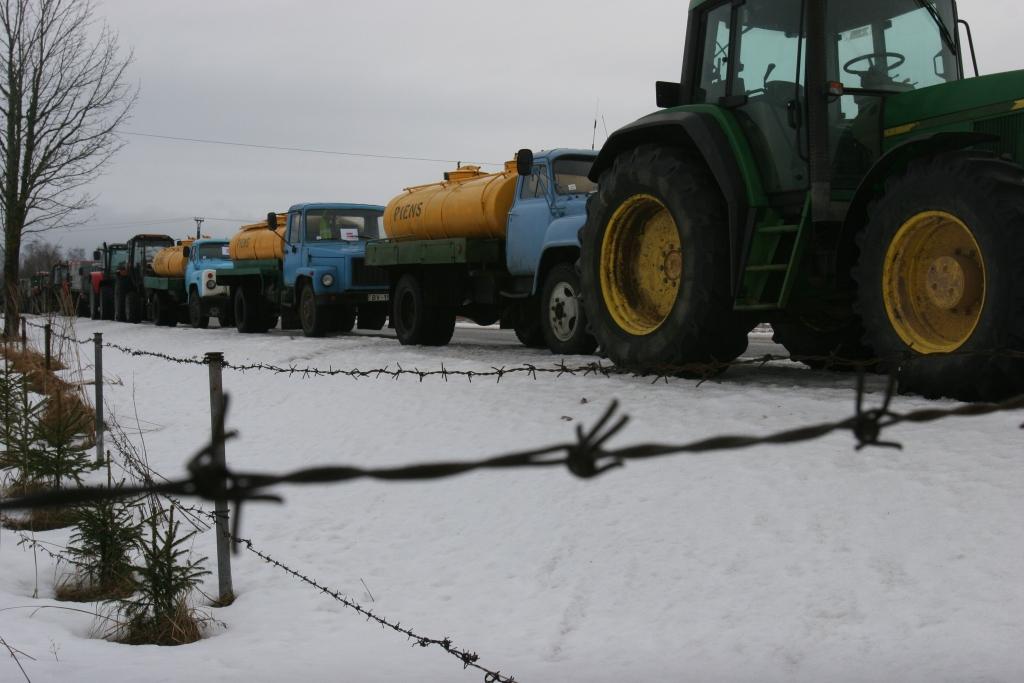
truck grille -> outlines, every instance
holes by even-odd
[[[995,135],[1001,139],[997,142],[982,146],[999,154],[1007,154],[1017,162],[1024,162],[1024,150],[1022,146],[1024,142],[1024,113],[975,122],[975,128],[976,132]]]
[[[356,258],[352,260],[353,274],[353,285],[362,287],[377,286],[387,287],[389,284],[389,279],[387,271],[378,267],[367,266],[362,258]]]

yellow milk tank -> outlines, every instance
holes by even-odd
[[[267,220],[255,224],[243,226],[229,242],[229,255],[232,261],[257,260],[282,260],[284,255],[283,249],[287,218],[287,214],[277,214],[278,226],[276,232],[269,230]]]
[[[444,182],[409,188],[389,203],[385,212],[385,234],[391,239],[505,238],[508,216],[513,203],[517,178],[516,165],[513,161],[506,163],[505,171],[495,174],[483,174],[478,166],[466,166],[448,173]]]
[[[153,260],[152,267],[155,274],[160,277],[179,278],[184,277],[187,261],[184,255],[184,248],[193,244],[194,240],[188,239],[180,242],[175,246],[164,248],[156,254]]]

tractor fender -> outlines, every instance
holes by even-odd
[[[723,129],[723,124],[711,113],[701,111],[667,110],[649,115],[613,133],[602,149],[591,171],[590,179],[597,182],[604,171],[610,168],[620,154],[644,144],[654,143],[693,148],[701,155],[715,179],[728,207],[732,281],[735,291],[740,279],[743,249],[753,231],[756,212],[752,207],[764,203],[759,177],[750,177],[751,169],[745,174],[737,160],[738,155],[748,155],[749,150],[736,150]],[[745,143],[741,136],[734,139]]]

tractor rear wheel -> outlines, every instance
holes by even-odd
[[[582,233],[581,276],[585,310],[590,327],[607,357],[619,366],[642,372],[675,372],[688,375],[687,366],[701,366],[732,361],[746,349],[749,326],[732,311],[727,206],[704,160],[683,149],[644,145],[620,155],[600,179],[598,192],[588,204],[588,217]],[[692,374],[707,374],[703,367],[692,367]]]
[[[145,303],[141,295],[138,292],[130,291],[125,294],[124,301],[124,306],[127,323],[138,324],[142,322],[145,316]]]
[[[1024,234],[1024,167],[979,151],[943,155],[911,164],[904,174],[889,179],[883,196],[869,208],[870,220],[859,236],[860,260],[854,272],[859,291],[857,306],[866,330],[865,340],[885,362],[888,369],[899,373],[901,391],[918,393],[930,398],[947,397],[969,401],[999,401],[1024,391]]]
[[[101,320],[115,320],[116,311],[115,298],[115,293],[114,288],[110,285],[104,285],[100,287],[99,298],[99,315]]]
[[[128,322],[128,317],[126,299],[126,290],[122,279],[118,277],[113,287],[113,312],[114,310],[113,319],[118,322]]]

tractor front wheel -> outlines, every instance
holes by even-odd
[[[870,220],[859,236],[860,260],[854,273],[859,289],[857,306],[866,330],[865,339],[891,371],[899,372],[900,389],[933,398],[946,397],[969,401],[997,401],[1024,392],[1024,220],[1024,167],[981,152],[963,152],[912,163],[904,174],[888,181],[884,195],[869,209]]]
[[[727,206],[704,160],[683,149],[644,145],[620,155],[600,179],[598,192],[588,204],[588,218],[582,233],[581,276],[585,310],[591,329],[607,357],[619,366],[642,372],[671,372],[675,374],[705,374],[718,363],[731,362],[746,349],[749,327],[732,309]]]

